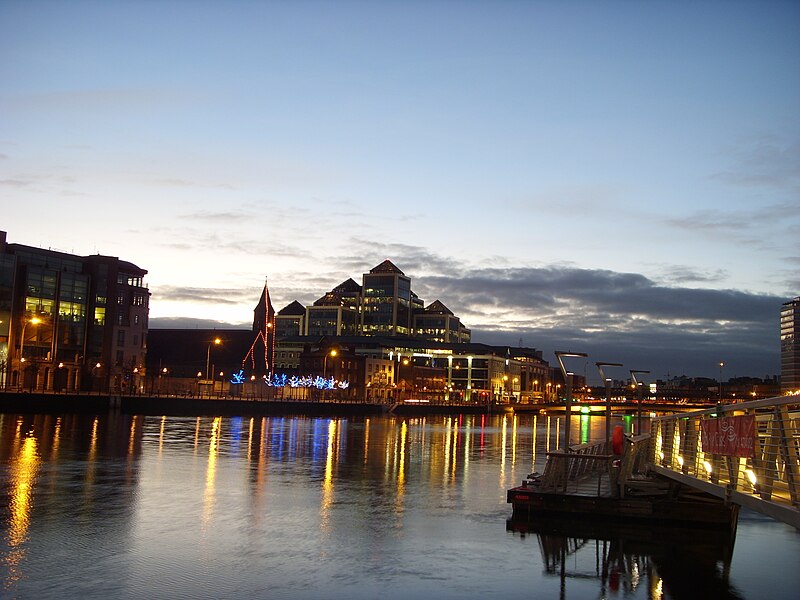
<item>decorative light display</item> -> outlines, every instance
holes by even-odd
[[[325,378],[318,376],[309,375],[305,376],[289,376],[285,374],[275,374],[270,378],[264,377],[264,382],[267,386],[279,388],[287,387],[294,388],[314,388],[322,390],[344,390],[349,388],[349,381],[341,381],[337,380],[333,377]],[[230,383],[235,384],[244,384],[247,380],[242,369],[237,373],[233,374]]]
[[[264,348],[264,369],[268,374],[272,367],[272,360],[274,356],[275,342],[274,327],[275,312],[272,306],[266,278],[262,298],[263,302],[260,301],[259,308],[263,305],[264,315],[264,321],[255,338],[250,348],[242,361],[243,368],[249,357],[252,369],[256,368],[255,352],[257,344],[261,341]]]

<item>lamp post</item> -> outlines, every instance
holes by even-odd
[[[208,344],[207,351],[207,358],[205,374],[207,380],[209,379],[210,369],[210,352],[212,345],[219,345],[223,342],[218,336]]]
[[[25,331],[28,324],[37,325],[43,321],[38,317],[35,316],[30,319],[24,321],[21,333],[20,344],[19,363],[20,361],[20,375],[22,378],[22,383],[24,383],[24,368],[23,370],[25,359],[24,354]]]
[[[101,369],[102,365],[100,362],[96,362],[92,369],[92,391],[95,391],[96,386],[99,388],[98,384],[98,378],[97,371]],[[102,391],[98,389],[97,392]]]
[[[167,367],[163,367],[160,372],[159,379],[159,391],[158,395],[161,396],[161,375],[162,377],[162,374],[165,379],[168,375],[168,369]],[[168,381],[165,381],[165,387],[167,391],[167,395],[169,395],[169,388]]]
[[[338,353],[336,349],[332,349],[328,352],[326,352],[323,361],[323,380],[327,378],[327,360],[328,356],[335,357]],[[323,397],[325,396],[324,391],[325,391],[323,388]]]
[[[327,361],[328,356],[335,357],[338,353],[336,349],[331,350],[325,354],[323,361],[323,379],[327,378],[326,377]]]
[[[566,357],[587,357],[587,353],[578,353],[559,351],[554,351],[565,379],[566,387],[565,409],[566,413],[565,425],[564,446],[564,452],[569,453],[569,447],[570,429],[571,415],[572,393],[573,373],[566,370],[563,360]]]
[[[606,378],[602,367],[619,367],[624,366],[620,363],[597,362],[596,364],[601,378],[604,382],[606,394],[606,423],[605,432],[606,450],[608,453],[608,447],[611,437],[610,433],[611,419],[611,379]]]
[[[724,362],[720,361],[719,364],[720,376],[718,386],[718,395],[719,399],[718,401],[720,405],[722,402],[722,373],[724,365]]]
[[[637,381],[636,375],[637,373],[644,374],[649,374],[650,370],[630,370],[630,373],[637,392],[638,401],[637,414],[637,428],[636,435],[642,435],[642,416],[641,412],[642,396],[641,382]]]

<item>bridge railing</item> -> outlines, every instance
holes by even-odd
[[[717,406],[711,409],[653,417],[651,423],[650,469],[698,488],[711,494],[753,509],[800,528],[800,396],[783,396],[774,398]]]

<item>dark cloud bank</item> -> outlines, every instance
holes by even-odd
[[[554,350],[569,350],[589,353],[589,360],[576,360],[571,364],[578,374],[585,371],[591,380],[597,379],[596,361],[621,362],[620,378],[630,369],[650,370],[654,379],[678,375],[719,377],[719,362],[724,361],[723,379],[738,376],[764,377],[779,374],[779,315],[781,304],[789,298],[728,290],[663,286],[640,274],[562,267],[461,269],[445,260],[428,261],[418,255],[394,261],[412,279],[414,290],[428,303],[440,299],[472,329],[474,341],[494,344],[535,347],[543,351],[545,359],[556,365]],[[225,327],[220,322],[179,319],[151,319],[151,327]],[[154,297],[210,299],[217,291],[154,290]],[[291,290],[272,290],[279,309],[293,299]],[[227,293],[228,301],[239,295]]]

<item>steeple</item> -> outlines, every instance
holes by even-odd
[[[253,330],[256,334],[254,342],[243,362],[244,364],[250,358],[252,368],[260,374],[269,374],[272,370],[275,342],[274,328],[275,318],[275,312],[270,299],[267,278],[266,276],[264,286],[260,299],[254,310]],[[263,358],[260,351],[263,343]]]

